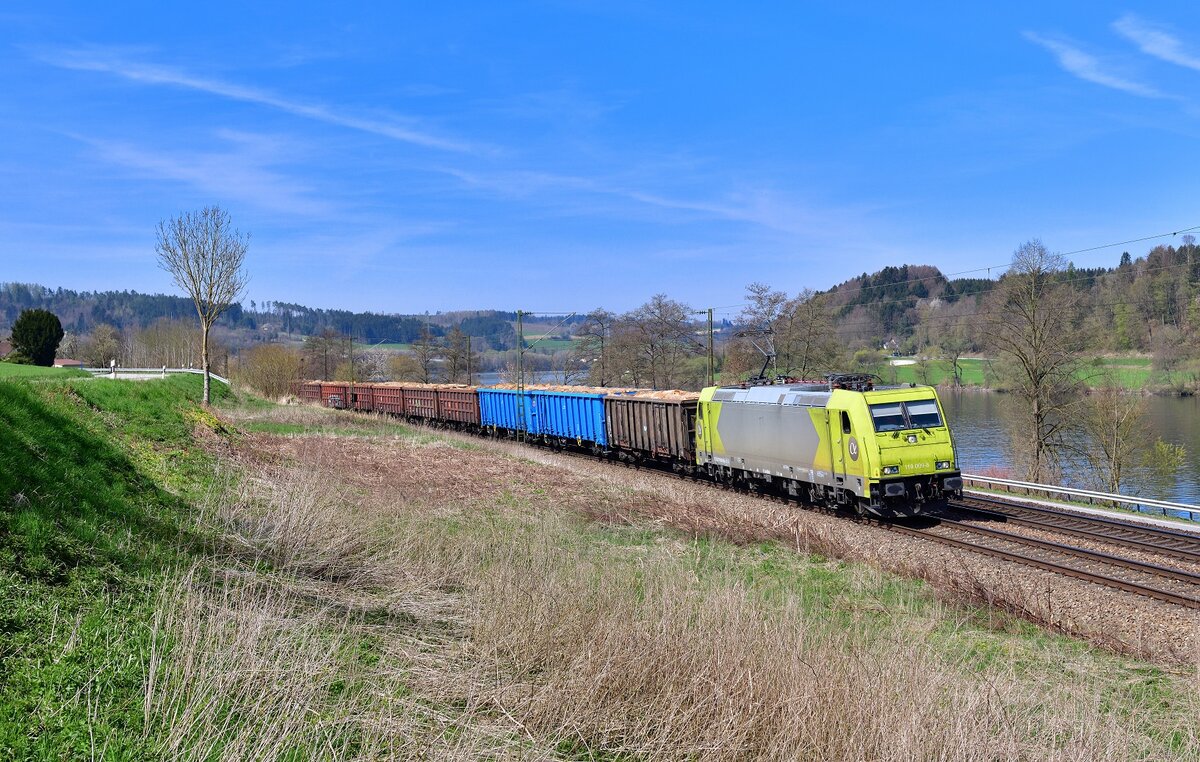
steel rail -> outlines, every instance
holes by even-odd
[[[1200,609],[1200,600],[1144,585],[1035,558],[1014,552],[1002,550],[899,525],[882,525],[887,530],[979,553],[1000,559],[1121,590],[1193,609]]]
[[[1129,523],[1107,518],[998,501],[968,498],[961,502],[953,501],[949,504],[951,508],[992,517],[1002,518],[1009,522],[1060,534],[1121,546],[1200,564],[1200,535],[1174,532],[1168,529]],[[1117,535],[1113,532],[1067,525],[1069,523],[1089,525],[1122,533]],[[979,501],[990,507],[979,507],[966,501]],[[1180,547],[1181,542],[1191,547]],[[1177,544],[1164,544],[1163,540]],[[1147,539],[1137,539],[1137,535]]]
[[[988,527],[964,523],[955,519],[939,519],[939,525],[951,526],[955,529],[996,538],[1005,541],[1111,565],[1192,584],[1200,585],[1200,574],[1096,551],[1086,549],[1042,539],[1029,537]]]

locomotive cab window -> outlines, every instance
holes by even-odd
[[[851,424],[849,414],[845,411],[841,411],[841,421],[842,429],[843,433],[847,434],[851,434]]]
[[[936,402],[932,399],[905,402],[905,406],[912,428],[930,428],[937,427],[942,425],[938,408]]]
[[[936,401],[931,399],[870,405],[873,422],[877,432],[897,431],[906,429],[929,428],[943,426]]]
[[[889,403],[885,404],[878,404],[870,406],[873,421],[877,432],[894,431],[902,430],[907,427],[902,405],[901,403]]]

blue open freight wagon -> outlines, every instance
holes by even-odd
[[[523,390],[523,405],[518,405],[518,391],[511,389],[480,388],[478,392],[482,426],[525,432],[529,435],[563,439],[576,442],[591,442],[604,447],[608,446],[604,407],[605,395],[601,394],[532,390]]]

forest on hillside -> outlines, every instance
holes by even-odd
[[[989,353],[996,294],[1008,276],[948,278],[934,266],[905,264],[862,274],[825,291],[806,289],[792,295],[767,284],[749,284],[741,313],[715,324],[713,368],[730,381],[760,372],[799,378],[844,369],[878,369],[885,354],[913,355],[949,364],[959,380],[961,357]],[[417,358],[422,379],[446,375],[446,358],[466,351],[451,347],[469,337],[474,369],[504,369],[516,348],[515,311],[463,311],[425,315],[383,314],[319,308],[279,301],[233,305],[218,324],[219,358],[261,344],[307,345],[306,356],[321,354],[321,375],[354,373],[360,378],[389,376],[396,351]],[[1053,298],[1067,300],[1061,318],[1072,326],[1072,343],[1083,353],[1137,353],[1154,356],[1156,366],[1168,371],[1200,362],[1200,263],[1194,238],[1183,235],[1178,246],[1161,245],[1136,258],[1125,251],[1111,267],[1079,268],[1066,261],[1054,281],[1065,288]],[[707,379],[708,331],[700,309],[660,293],[639,307],[619,314],[599,307],[586,315],[542,317],[540,324],[526,323],[526,346],[534,336],[544,336],[530,360],[530,369],[556,372],[565,380],[662,386],[693,386]],[[124,292],[82,292],[9,282],[0,286],[0,336],[24,308],[43,308],[58,314],[67,332],[63,350],[87,359],[111,356],[130,364],[172,364],[192,356],[194,341],[188,334],[196,312],[185,297]],[[390,354],[370,353],[359,344],[390,349]]]

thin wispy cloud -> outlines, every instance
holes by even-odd
[[[262,152],[258,147],[265,142],[244,134],[221,134],[224,138],[234,142],[233,150],[225,152],[169,152],[149,149],[129,143],[75,136],[95,150],[98,158],[136,175],[184,183],[215,197],[233,199],[270,211],[305,217],[330,215],[334,210],[330,203],[315,197],[313,190],[291,177],[270,168],[273,151]]]
[[[629,216],[628,202],[646,207],[683,213],[692,217],[740,223],[798,237],[821,237],[831,230],[853,230],[870,212],[864,208],[817,207],[762,189],[756,188],[730,193],[717,200],[689,197],[679,197],[657,192],[642,190],[623,182],[546,172],[521,171],[509,172],[471,172],[447,167],[440,170],[470,187],[520,199],[542,197],[553,203],[561,203],[567,191],[624,200],[625,208],[604,208],[599,213]]]
[[[1080,79],[1142,97],[1151,98],[1162,98],[1166,96],[1154,88],[1115,73],[1096,57],[1068,43],[1027,31],[1023,37],[1051,52],[1056,58],[1061,68]]]
[[[400,118],[386,121],[354,115],[327,105],[302,102],[274,94],[268,91],[219,80],[195,76],[178,69],[128,60],[104,51],[76,50],[49,53],[39,56],[44,62],[66,69],[107,73],[131,81],[151,85],[171,86],[202,92],[232,100],[263,106],[304,118],[368,133],[419,146],[447,151],[470,153],[485,151],[485,147],[439,135],[430,131],[403,124]]]
[[[1127,14],[1112,24],[1113,28],[1120,34],[1135,43],[1143,53],[1167,62],[1191,69],[1200,71],[1200,57],[1190,54],[1182,41],[1161,27],[1145,21],[1132,14]]]

